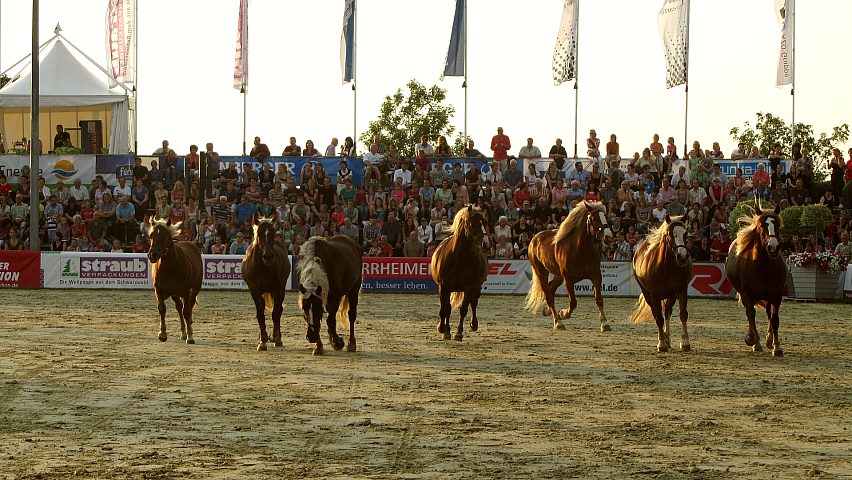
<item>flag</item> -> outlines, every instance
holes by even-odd
[[[236,44],[234,78],[234,88],[244,92],[248,84],[248,50],[249,42],[248,19],[248,12],[249,0],[240,0],[240,9],[238,19],[238,32]]]
[[[452,28],[451,35],[443,72],[440,78],[442,79],[446,76],[465,76],[466,72],[465,58],[467,38],[466,36],[465,15],[465,0],[456,0],[456,4],[454,20]]]
[[[795,32],[795,0],[775,0],[776,15],[781,29],[781,35],[780,50],[777,71],[777,80],[776,84],[778,87],[794,83],[794,78],[793,47]]]
[[[687,82],[688,78],[689,0],[663,0],[663,5],[658,16],[658,24],[663,45],[666,62],[666,87],[670,88]]]
[[[564,82],[577,78],[578,42],[578,7],[579,0],[565,0],[562,18],[553,54],[553,62],[552,64],[554,85],[558,85]]]
[[[355,68],[354,64],[355,50],[355,16],[356,0],[345,0],[343,20],[343,27],[341,37],[340,57],[343,83],[349,83],[355,79]]]
[[[106,41],[109,73],[116,80],[129,85],[134,85],[136,81],[136,59],[134,46],[135,42],[136,28],[135,16],[136,8],[136,0],[109,0],[106,18]]]

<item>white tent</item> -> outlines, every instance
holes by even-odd
[[[103,126],[104,144],[109,145],[109,153],[129,153],[131,144],[129,115],[132,94],[126,86],[112,79],[107,71],[60,34],[57,27],[57,34],[40,47],[39,61],[40,75],[40,138],[46,151],[51,150],[55,124],[62,124],[72,128],[72,143],[80,147],[80,135],[73,132],[81,120],[101,120]],[[13,147],[15,142],[30,136],[31,54],[3,73],[12,79],[0,90],[0,131],[7,149]]]

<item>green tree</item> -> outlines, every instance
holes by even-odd
[[[735,141],[744,143],[747,151],[756,145],[759,149],[762,157],[766,157],[770,154],[772,146],[777,143],[785,146],[787,155],[791,154],[789,147],[792,142],[791,128],[784,120],[769,113],[757,112],[757,119],[753,129],[749,121],[744,122],[743,128],[733,127],[729,132]],[[824,180],[827,172],[826,161],[832,156],[832,148],[847,141],[849,137],[849,127],[847,123],[833,128],[831,134],[821,133],[817,138],[812,125],[797,123],[795,125],[796,140],[809,150],[815,166],[814,178],[817,182]]]
[[[415,80],[411,80],[406,86],[407,96],[400,88],[391,96],[386,96],[381,106],[378,119],[370,122],[367,131],[361,135],[360,140],[363,145],[369,145],[374,135],[380,135],[384,144],[395,145],[403,156],[414,156],[414,144],[418,143],[422,135],[428,135],[432,142],[439,135],[450,137],[456,129],[449,123],[455,111],[452,105],[442,105],[446,98],[446,90],[434,85],[428,88]]]

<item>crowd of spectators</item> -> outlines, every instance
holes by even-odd
[[[294,255],[310,236],[348,235],[361,244],[365,256],[428,257],[449,232],[454,215],[468,203],[478,205],[487,217],[489,229],[482,245],[490,258],[523,259],[533,236],[541,230],[555,228],[579,200],[603,201],[616,239],[600,245],[602,260],[629,261],[638,240],[667,216],[684,216],[688,229],[688,245],[695,261],[724,260],[730,240],[727,233],[728,214],[737,202],[757,197],[784,206],[820,203],[832,209],[836,217],[822,236],[782,238],[782,247],[790,251],[832,249],[850,255],[848,208],[838,202],[845,183],[852,181],[852,148],[847,162],[837,148],[828,164],[830,187],[818,193],[814,180],[816,166],[807,149],[795,143],[788,154],[780,144],[764,160],[756,148],[747,151],[742,143],[726,158],[717,142],[707,151],[696,142],[684,158],[679,157],[673,137],[664,146],[656,134],[647,148],[623,159],[615,134],[603,146],[593,129],[587,140],[587,161],[572,161],[558,138],[545,157],[530,137],[514,156],[510,140],[500,127],[491,142],[489,159],[470,142],[462,151],[454,152],[442,135],[433,146],[425,135],[415,145],[413,158],[403,157],[395,145],[385,145],[377,135],[363,156],[363,182],[355,183],[349,163],[355,154],[351,137],[341,145],[334,138],[322,154],[309,139],[303,149],[292,136],[282,156],[340,157],[338,172],[326,172],[321,162],[309,162],[296,178],[280,162],[276,170],[266,159],[271,156],[269,148],[256,137],[250,156],[261,166],[259,170],[232,162],[220,170],[220,158],[209,142],[201,152],[194,144],[184,158],[184,169],[178,169],[177,155],[165,140],[148,167],[136,156],[130,178],[120,177],[112,188],[99,176],[89,189],[76,180],[71,188],[59,180],[52,190],[39,178],[39,192],[30,192],[26,167],[14,186],[0,172],[0,241],[3,249],[27,249],[29,207],[37,204],[42,218],[39,235],[44,248],[53,250],[146,252],[151,218],[182,222],[181,239],[193,241],[204,254],[244,254],[252,239],[254,216],[275,217],[279,237]],[[758,160],[761,164],[748,181],[739,167],[731,177],[721,173],[717,160]],[[780,161],[790,159],[790,169],[785,172]],[[487,168],[479,170],[476,160],[487,162]]]

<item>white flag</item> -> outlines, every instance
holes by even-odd
[[[777,80],[776,84],[778,87],[794,83],[793,47],[795,32],[795,0],[775,0],[776,15],[782,32],[781,35],[780,50],[777,71]]]
[[[689,0],[663,0],[663,5],[658,16],[658,24],[663,45],[666,62],[666,87],[670,88],[687,82],[688,78]]]
[[[236,45],[234,76],[234,88],[243,91],[244,88],[248,86],[248,47],[249,43],[248,20],[248,8],[249,0],[240,0],[240,8],[238,20],[238,33]]]
[[[135,20],[136,0],[109,0],[106,18],[107,50],[109,71],[113,78],[128,85],[136,84],[136,62],[134,46],[136,24]]]
[[[554,85],[558,85],[564,82],[577,78],[578,54],[578,7],[579,0],[565,0],[562,18],[554,50],[552,64]]]

